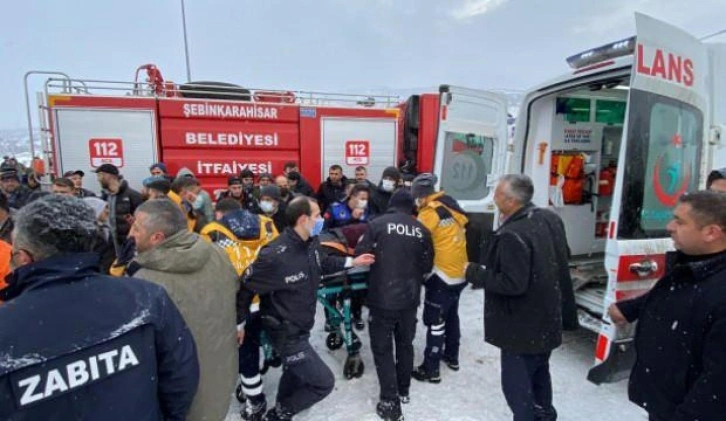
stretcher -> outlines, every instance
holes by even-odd
[[[317,299],[322,304],[327,315],[328,323],[333,331],[329,333],[326,339],[326,345],[329,350],[339,350],[344,344],[348,355],[344,367],[343,373],[346,379],[362,377],[364,370],[364,365],[359,354],[362,344],[352,327],[351,296],[353,292],[367,289],[367,282],[368,268],[354,268],[324,276],[321,285],[317,291]],[[339,297],[342,303],[341,308],[332,304],[329,297]]]

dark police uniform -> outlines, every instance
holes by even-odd
[[[370,222],[368,230],[356,247],[356,254],[371,253],[375,255],[375,263],[371,266],[366,301],[371,313],[370,332],[371,344],[381,389],[380,394],[381,401],[390,401],[397,400],[399,395],[407,397],[413,366],[413,343],[416,327],[416,312],[420,302],[421,288],[425,275],[431,272],[433,263],[433,247],[430,233],[423,224],[412,217],[411,213],[413,201],[407,192],[396,193],[391,202],[391,208],[384,214]],[[410,204],[402,208],[396,205],[397,195],[408,195]],[[394,361],[391,337],[395,337],[396,357]]]
[[[253,294],[260,294],[260,311],[264,327],[283,362],[283,374],[279,382],[277,400],[278,405],[294,414],[308,408],[325,398],[334,388],[334,375],[309,344],[309,333],[315,323],[316,295],[324,267],[326,272],[336,272],[344,269],[345,258],[332,258],[321,261],[318,249],[320,243],[315,238],[305,241],[291,228],[287,228],[278,238],[261,250],[257,259],[247,270],[243,276],[243,285],[238,296],[238,323],[244,322]]]

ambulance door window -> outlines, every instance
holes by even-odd
[[[690,105],[669,98],[639,90],[632,90],[628,124],[623,201],[618,232],[618,237],[631,239],[664,237],[668,235],[665,228],[671,218],[673,209],[681,195],[687,192],[697,190],[702,144],[703,117],[701,111]]]
[[[481,200],[487,196],[490,189],[487,185],[487,180],[492,170],[492,165],[495,142],[495,138],[466,133],[446,132],[443,161],[443,169],[441,177],[441,185],[443,190],[458,200]]]

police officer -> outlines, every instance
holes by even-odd
[[[400,402],[408,403],[410,381],[413,368],[413,341],[416,329],[416,315],[420,300],[421,287],[425,276],[431,271],[433,264],[433,246],[430,233],[423,224],[412,217],[414,205],[413,198],[408,191],[401,189],[392,195],[387,212],[370,222],[368,230],[356,247],[356,253],[374,253],[376,260],[371,267],[366,303],[370,309],[370,339],[380,386],[380,400],[376,409],[379,416],[386,420],[397,421],[402,419]],[[392,346],[392,336],[396,346],[395,361]]]
[[[191,333],[176,306],[162,287],[134,278],[117,281],[98,272],[98,256],[90,251],[97,232],[96,219],[93,209],[78,198],[55,195],[49,195],[27,205],[17,213],[12,257],[15,269],[0,297],[8,302],[0,307],[0,419],[65,420],[71,418],[114,420],[161,419],[184,420],[197,390],[199,371],[195,346]]]
[[[318,205],[312,198],[301,196],[292,200],[286,211],[289,226],[278,238],[261,250],[257,259],[247,270],[243,276],[243,285],[238,295],[238,336],[241,341],[244,337],[244,321],[254,294],[259,294],[261,299],[260,308],[262,320],[273,346],[282,358],[283,374],[279,382],[276,406],[267,413],[265,419],[269,421],[290,420],[294,414],[310,407],[323,399],[332,391],[334,384],[334,375],[309,344],[310,331],[315,323],[316,293],[324,267],[326,272],[336,272],[348,267],[369,265],[374,262],[374,257],[368,253],[354,258],[332,258],[321,261],[318,249],[319,243],[316,237],[322,230],[324,222]]]

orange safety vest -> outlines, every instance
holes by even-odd
[[[0,290],[8,286],[5,280],[6,276],[12,272],[11,268],[12,250],[12,246],[8,243],[4,241],[0,240]]]

